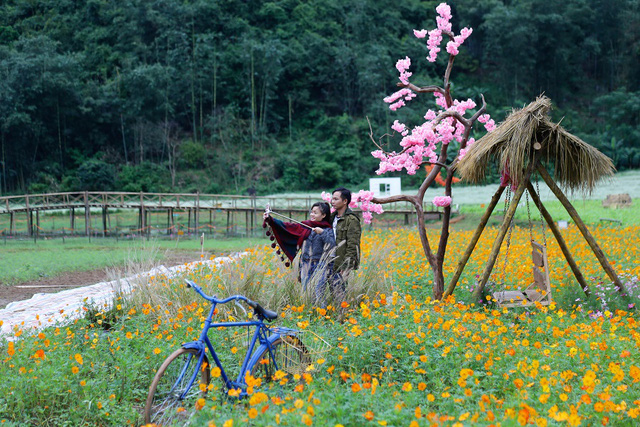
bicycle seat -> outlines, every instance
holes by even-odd
[[[248,305],[253,308],[255,313],[260,317],[265,319],[271,321],[277,318],[278,316],[279,315],[275,312],[264,308],[258,303],[253,301],[248,301]]]

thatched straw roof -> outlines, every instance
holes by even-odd
[[[611,159],[577,137],[571,134],[559,125],[551,122],[547,114],[552,105],[549,98],[542,96],[521,110],[515,110],[492,132],[475,142],[460,161],[456,168],[464,180],[473,183],[483,182],[490,161],[496,160],[501,171],[506,167],[513,182],[517,183],[522,180],[535,151],[541,162],[552,174],[559,185],[570,190],[592,191],[598,181],[604,177],[613,175],[615,169]],[[533,148],[536,142],[542,146],[538,151]]]

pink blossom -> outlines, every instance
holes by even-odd
[[[491,119],[485,123],[485,128],[487,131],[488,132],[492,132],[495,128],[496,127],[495,123],[493,119]]]
[[[460,149],[459,152],[458,156],[458,160],[461,160],[466,154],[468,150],[469,149]]]
[[[368,212],[363,212],[363,219],[365,223],[366,224],[370,224],[372,221],[373,216],[372,213],[367,211]]]
[[[419,31],[414,29],[413,32],[415,37],[418,38],[425,38],[426,34],[427,36],[428,31],[423,29]]]
[[[460,34],[463,39],[465,40],[472,34],[473,30],[472,28],[468,28],[466,27],[462,29]]]
[[[436,17],[437,26],[439,30],[446,31],[451,31],[452,26],[448,19],[447,19],[440,17]]]
[[[396,66],[397,70],[402,73],[402,72],[408,70],[411,65],[411,61],[409,57],[405,57],[405,59],[401,59],[397,61]]]
[[[457,55],[459,52],[458,50],[459,44],[454,41],[449,41],[446,46],[446,49],[449,54],[453,55]]]
[[[403,88],[389,96],[384,98],[384,102],[388,103],[392,103],[396,101],[397,99],[405,97],[403,98],[408,101],[417,96],[414,92],[407,88]]]
[[[391,127],[391,128],[397,132],[403,134],[401,135],[405,136],[408,134],[408,130],[406,128],[405,124],[401,123],[397,120],[396,119]]]
[[[429,55],[426,59],[430,62],[435,62],[436,58],[437,58],[437,54],[440,50],[439,46],[442,40],[442,33],[440,29],[436,29],[429,31],[429,38],[427,42],[427,46],[429,50]]]
[[[426,121],[427,120],[430,121],[436,118],[436,114],[433,110],[429,109],[425,115],[424,117]]]
[[[436,8],[436,12],[443,18],[449,20],[450,20],[452,16],[451,13],[451,9],[449,5],[445,3],[440,3]]]
[[[452,198],[449,196],[436,196],[432,201],[432,202],[435,206],[442,207],[446,207],[451,205]]]
[[[389,108],[393,111],[395,111],[399,108],[400,108],[405,105],[406,105],[404,101],[403,100],[399,100],[393,104],[391,104]]]
[[[447,108],[446,100],[443,94],[439,92],[434,92],[433,94],[436,99],[436,104],[442,108],[445,109]]]

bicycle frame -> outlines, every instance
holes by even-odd
[[[187,281],[201,296],[212,303],[209,313],[204,323],[204,327],[198,340],[182,344],[183,349],[197,349],[197,366],[185,390],[179,398],[184,398],[195,382],[201,367],[207,348],[220,372],[223,381],[228,390],[240,388],[240,397],[246,396],[246,384],[243,377],[253,358],[261,354],[260,348],[254,353],[257,342],[268,349],[271,358],[278,369],[272,350],[272,343],[283,335],[295,334],[296,331],[286,328],[270,328],[265,324],[263,319],[237,322],[211,322],[216,308],[220,304],[225,304],[232,301],[239,301],[250,302],[246,297],[239,295],[232,296],[222,300],[207,295],[193,282]],[[250,342],[241,368],[238,377],[235,381],[231,380],[224,369],[220,360],[208,336],[209,329],[223,327],[252,327],[256,328]],[[188,367],[188,363],[183,369],[182,376]]]

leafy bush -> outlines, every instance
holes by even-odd
[[[170,187],[170,178],[169,171],[161,165],[147,162],[138,165],[124,165],[118,174],[116,184],[118,189],[122,191],[135,192],[162,192],[169,191]]]
[[[76,190],[87,191],[109,191],[114,189],[116,170],[114,166],[102,160],[96,159],[89,159],[81,164],[77,170],[76,175],[77,179],[75,183],[77,186]]]

